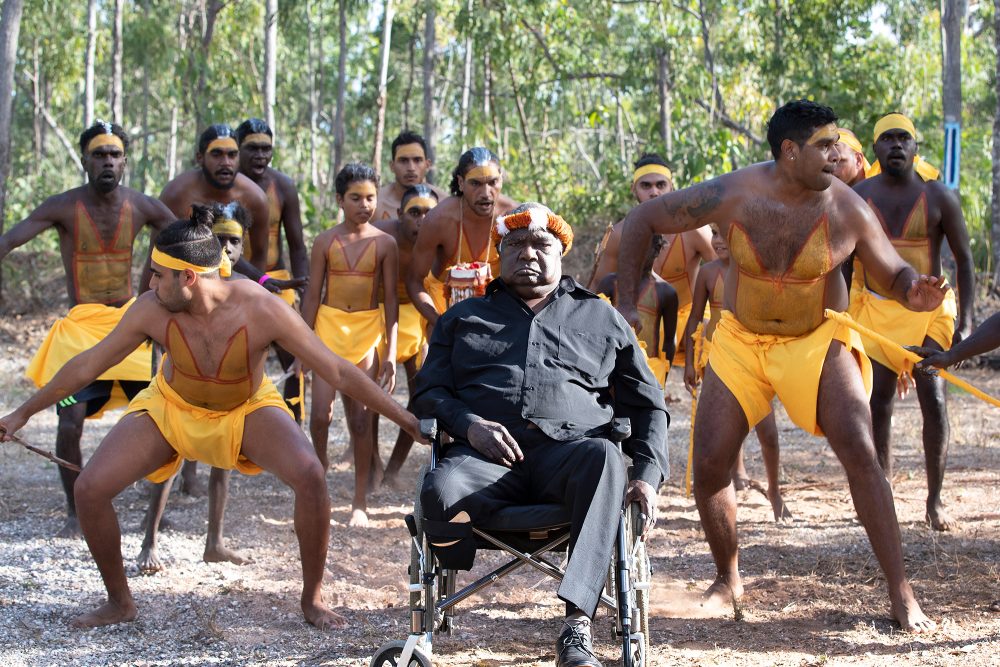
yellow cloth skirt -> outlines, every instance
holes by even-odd
[[[447,300],[445,296],[445,284],[430,273],[423,280],[424,287],[430,296],[434,304],[435,308],[439,314],[443,313],[447,310],[448,306]]]
[[[246,415],[265,407],[276,407],[293,417],[283,399],[266,375],[254,395],[245,403],[229,411],[216,411],[190,405],[168,385],[162,373],[157,373],[153,382],[133,399],[125,414],[144,413],[150,416],[161,433],[176,453],[172,460],[146,477],[151,481],[157,483],[166,481],[177,472],[184,460],[195,460],[221,469],[235,469],[245,474],[256,475],[263,470],[241,454]]]
[[[824,362],[832,340],[840,341],[855,357],[869,398],[872,384],[871,364],[864,352],[860,336],[855,331],[828,319],[810,333],[800,336],[757,334],[745,328],[730,311],[724,311],[713,336],[709,361],[712,368],[738,401],[744,412],[749,428],[753,428],[772,410],[771,401],[777,394],[793,422],[808,432],[817,435],[823,435],[817,423],[817,396]]]
[[[114,307],[101,304],[81,304],[72,308],[67,315],[54,323],[26,369],[25,376],[30,379],[40,388],[47,384],[61,367],[74,356],[93,347],[110,333],[120,321],[126,310],[134,302],[134,298],[121,307]],[[100,380],[149,381],[152,374],[152,346],[143,343],[118,364],[107,370],[96,379]],[[111,398],[101,411],[91,417],[97,419],[105,410],[123,407],[129,402],[121,389],[115,384]]]
[[[426,342],[426,322],[412,303],[399,304],[399,312],[397,332],[397,345],[396,362],[404,362],[417,356],[418,368],[422,360],[420,356]]]
[[[848,312],[854,320],[865,327],[881,334],[903,346],[913,345],[922,346],[928,336],[946,350],[951,347],[957,315],[957,306],[954,291],[949,289],[940,307],[931,312],[916,312],[909,310],[893,299],[885,298],[865,288],[852,293],[852,300]],[[865,351],[871,359],[899,374],[910,371],[913,365],[897,348],[884,346],[862,335]]]
[[[665,385],[666,377],[671,366],[670,361],[665,358],[664,352],[660,349],[657,357],[652,357],[648,356],[648,351],[645,342],[640,340],[639,345],[644,353],[644,357],[650,369],[653,373],[662,390]]]
[[[377,349],[381,355],[385,331],[384,317],[381,308],[349,312],[321,304],[316,315],[315,333],[331,351],[347,360],[352,364],[357,365],[367,357],[373,349]]]
[[[684,367],[686,362],[685,355],[685,348],[686,342],[684,334],[690,314],[691,314],[692,305],[690,302],[678,307],[675,335],[675,354],[673,362],[673,366]],[[661,329],[661,337],[663,333]]]
[[[294,308],[297,302],[298,294],[295,289],[286,289],[277,294],[287,303]],[[292,274],[287,269],[274,269],[267,272],[272,278],[280,280],[289,280],[293,278]]]

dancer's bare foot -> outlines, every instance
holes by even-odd
[[[1000,612],[1000,600],[997,600],[992,602],[989,606],[989,610],[993,612]]]
[[[726,606],[731,604],[742,597],[744,590],[741,579],[738,573],[728,575],[719,575],[716,579],[702,595],[702,606]]]
[[[55,536],[61,538],[77,539],[82,537],[82,532],[76,515],[69,515],[61,529],[57,532]]]
[[[322,630],[345,627],[347,621],[344,617],[331,610],[321,603],[310,603],[302,602],[302,610],[305,618],[309,623]]]
[[[928,503],[927,512],[925,518],[926,522],[931,526],[933,530],[940,531],[950,531],[954,526],[954,522],[945,510],[942,503],[939,501],[935,503]]]
[[[354,509],[353,511],[348,525],[352,527],[360,527],[365,528],[369,527],[369,519],[365,510],[359,509]]]
[[[71,621],[71,625],[76,628],[91,628],[133,621],[137,615],[137,609],[134,603],[130,600],[126,603],[120,605],[110,600],[94,610],[78,616]]]
[[[733,484],[736,491],[741,491],[746,489],[752,486],[752,480],[745,474],[741,476],[739,475],[733,475]]]
[[[148,575],[154,574],[165,569],[163,564],[158,555],[156,547],[143,547],[137,559],[137,565],[141,574]]]
[[[773,490],[769,489],[766,493],[772,507],[775,522],[779,523],[785,520],[790,520],[794,517],[784,502],[779,490],[775,489]]]
[[[898,603],[893,602],[891,606],[891,611],[893,616],[899,623],[903,631],[919,634],[933,631],[937,626],[935,622],[930,619],[923,613],[911,592],[909,596]]]
[[[203,556],[204,562],[230,562],[239,565],[246,564],[252,560],[235,551],[221,545],[210,546],[206,546]]]

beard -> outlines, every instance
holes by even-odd
[[[212,173],[204,168],[202,168],[203,175],[210,186],[218,190],[229,190],[236,184],[236,174],[234,173],[232,180],[228,183],[222,183],[215,179]]]

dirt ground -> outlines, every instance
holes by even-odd
[[[747,591],[738,613],[705,614],[697,595],[710,581],[714,570],[693,501],[682,493],[690,410],[688,401],[671,405],[672,477],[659,496],[660,519],[649,544],[652,560],[651,665],[973,665],[1000,665],[1000,614],[989,609],[1000,596],[1000,411],[957,391],[951,395],[952,442],[945,498],[958,527],[950,533],[934,533],[923,523],[925,488],[918,407],[914,396],[897,405],[894,433],[898,471],[894,486],[908,569],[923,609],[941,625],[927,637],[902,634],[889,619],[884,581],[851,504],[842,469],[824,441],[802,434],[779,410],[782,480],[794,521],[776,526],[765,498],[755,490],[741,492],[738,518]],[[417,473],[427,459],[427,449],[417,447],[406,467],[402,490],[382,490],[373,501],[371,529],[347,528],[353,477],[347,464],[337,464],[328,477],[334,516],[327,573],[327,599],[350,621],[347,629],[322,633],[303,622],[298,606],[299,570],[290,492],[270,476],[233,476],[226,530],[230,545],[253,559],[248,565],[202,563],[207,501],[174,494],[166,513],[175,529],[164,533],[160,549],[169,569],[154,576],[141,576],[135,567],[148,491],[144,481],[127,490],[115,501],[123,530],[123,549],[141,617],[131,624],[82,632],[67,627],[71,617],[103,601],[103,587],[83,541],[52,538],[63,523],[64,501],[55,466],[11,443],[0,447],[0,660],[4,665],[366,665],[380,643],[407,636],[406,568],[410,546],[402,518],[410,510]],[[538,574],[524,571],[460,608],[454,635],[435,640],[436,665],[485,667],[551,665],[562,606],[554,596],[555,586]],[[4,413],[25,398],[30,386],[22,377],[28,357],[55,314],[17,317],[8,313],[0,319],[0,408]],[[52,449],[56,414],[51,410],[38,415],[22,433],[29,442]],[[595,624],[598,651],[608,665],[621,664],[611,634],[614,621],[604,614]],[[86,424],[84,456],[89,456],[118,414]],[[960,372],[993,395],[1000,395],[1000,372],[983,369]],[[751,435],[746,462],[753,477],[764,478],[759,448]],[[396,433],[382,421],[381,454],[386,459]],[[333,456],[344,448],[344,427],[331,431]],[[499,559],[485,554],[475,572]]]

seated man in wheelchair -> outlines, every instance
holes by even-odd
[[[417,377],[413,406],[420,417],[433,417],[452,438],[436,468],[425,477],[421,494],[426,534],[442,567],[471,570],[476,549],[471,527],[503,507],[528,503],[562,503],[571,518],[569,560],[557,595],[566,603],[566,618],[556,647],[558,666],[601,666],[591,649],[590,623],[604,588],[622,504],[637,501],[646,517],[643,537],[655,522],[657,488],[668,471],[666,432],[669,420],[660,388],[630,327],[614,308],[561,273],[561,258],[571,247],[574,233],[565,221],[540,204],[528,203],[499,218],[492,235],[501,259],[501,277],[489,283],[484,297],[461,301],[442,315],[434,330],[426,360]],[[632,463],[630,480],[619,448],[608,439],[612,417],[629,417],[633,434],[621,444]]]

